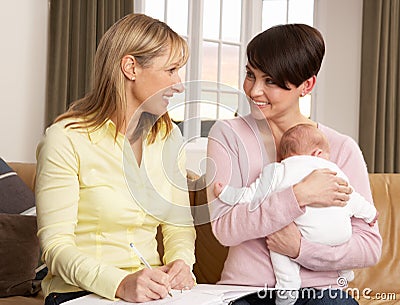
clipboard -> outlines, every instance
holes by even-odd
[[[74,300],[68,301],[62,304],[69,305],[126,305],[130,304],[145,305],[185,305],[189,304],[194,305],[216,305],[229,304],[237,299],[249,294],[255,293],[266,289],[263,287],[242,286],[230,285],[222,285],[202,284],[198,284],[190,290],[183,291],[177,290],[172,290],[172,297],[169,296],[163,299],[140,303],[131,303],[121,300],[110,300],[94,294],[90,294]]]

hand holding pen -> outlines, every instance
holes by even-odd
[[[140,252],[134,245],[133,243],[130,243],[130,246],[139,258],[143,264],[144,264],[146,268],[151,269],[152,269],[151,265],[150,265]],[[168,295],[172,297],[172,295],[171,291],[168,291]]]
[[[157,269],[164,271],[170,276],[170,283],[172,288],[178,290],[190,290],[194,286],[195,282],[195,278],[189,266],[181,259],[176,260],[169,263]],[[144,265],[149,269],[151,269],[150,265],[143,256],[133,243],[130,243],[130,246],[134,251]],[[171,291],[169,291],[169,295],[172,297]]]
[[[170,280],[170,276],[164,271],[159,268],[149,269],[151,268],[145,268],[134,273],[126,275],[122,280],[116,291],[116,297],[129,302],[145,302],[165,298],[171,289]]]

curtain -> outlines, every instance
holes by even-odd
[[[133,0],[49,0],[49,31],[46,94],[46,126],[50,125],[57,116],[65,111],[71,102],[84,96],[90,88],[91,82],[91,72],[95,51],[102,36],[113,23],[124,16],[133,12]]]
[[[361,77],[360,108],[359,135],[359,143],[367,163],[369,172],[384,172],[389,173],[400,172],[400,49],[400,0],[363,0],[363,19]]]

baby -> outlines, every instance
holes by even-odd
[[[319,129],[309,124],[299,124],[286,131],[282,137],[280,145],[281,162],[271,163],[264,167],[258,178],[248,187],[237,188],[217,182],[214,185],[214,193],[221,201],[230,205],[249,203],[253,208],[261,204],[270,193],[284,189],[299,182],[306,176],[316,169],[327,168],[336,172],[338,176],[349,182],[346,176],[337,165],[329,161],[330,151],[327,139]],[[334,207],[316,208],[307,206],[305,213],[294,221],[305,239],[316,242],[333,246],[344,243],[349,240],[352,234],[351,216],[361,218],[371,226],[375,224],[378,214],[374,206],[359,194],[353,191],[346,206],[342,207]],[[275,274],[277,295],[276,300],[276,305],[293,305],[297,299],[296,293],[301,286],[300,266],[288,257],[270,250],[271,259]],[[351,281],[354,277],[354,273],[350,270],[339,271],[339,276]]]

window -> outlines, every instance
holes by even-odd
[[[185,69],[181,69],[181,76],[186,88],[185,92],[174,97],[170,102],[169,113],[174,121],[183,123],[179,124],[187,141],[189,167],[193,164],[200,167],[200,173],[205,173],[204,162],[198,162],[205,157],[206,139],[209,130],[215,120],[234,117],[236,113],[245,114],[249,111],[248,103],[242,91],[242,85],[245,75],[246,53],[246,45],[253,36],[263,30],[277,24],[299,22],[313,25],[314,0],[135,0],[134,6],[135,12],[141,12],[166,22],[170,27],[187,40],[190,48],[190,57]],[[300,105],[303,114],[310,117],[311,95],[301,98]],[[190,169],[199,172],[195,167]]]

